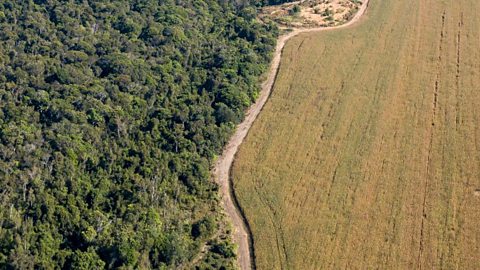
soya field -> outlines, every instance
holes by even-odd
[[[285,48],[280,69],[272,95],[237,155],[232,174],[235,191],[253,232],[256,269],[480,269],[480,16],[480,0],[372,0],[367,13],[361,23],[349,29],[301,35],[289,41]]]

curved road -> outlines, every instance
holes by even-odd
[[[233,192],[230,177],[230,169],[234,160],[235,155],[240,145],[243,141],[254,121],[257,117],[267,100],[272,90],[273,86],[280,64],[283,47],[289,39],[301,33],[325,31],[344,28],[348,27],[358,22],[367,9],[369,0],[365,1],[355,16],[352,20],[340,26],[311,28],[297,28],[285,35],[279,37],[269,72],[267,80],[263,83],[259,98],[249,109],[246,114],[244,121],[238,125],[235,132],[229,141],[226,147],[216,163],[213,172],[216,182],[219,184],[221,193],[223,206],[226,212],[229,216],[234,226],[234,240],[238,245],[238,262],[241,270],[255,269],[254,261],[253,240],[248,222],[245,218]]]

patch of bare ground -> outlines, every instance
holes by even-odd
[[[349,21],[353,18],[360,7],[363,3],[358,0],[304,0],[302,1],[292,2],[274,6],[269,6],[262,9],[258,17],[263,21],[273,21],[284,27],[300,27],[304,28],[309,27],[323,27],[340,25]]]

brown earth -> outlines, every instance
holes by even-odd
[[[362,1],[353,0],[305,0],[301,1],[291,2],[279,5],[264,7],[259,14],[259,18],[264,22],[273,21],[282,26],[287,27],[299,27],[303,28],[312,27],[316,27],[337,26],[345,23],[351,20],[362,4]],[[294,7],[300,8],[300,12],[294,13],[293,11]]]

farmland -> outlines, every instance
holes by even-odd
[[[256,265],[258,269],[316,269],[335,268],[372,269],[480,269],[480,235],[480,97],[478,93],[480,86],[480,19],[476,14],[480,7],[480,2],[471,0],[418,0],[412,1],[372,0],[366,20],[356,27],[329,32],[301,34],[286,45],[277,79],[271,96],[240,149],[233,167],[232,178],[236,195],[250,225],[253,235]]]

